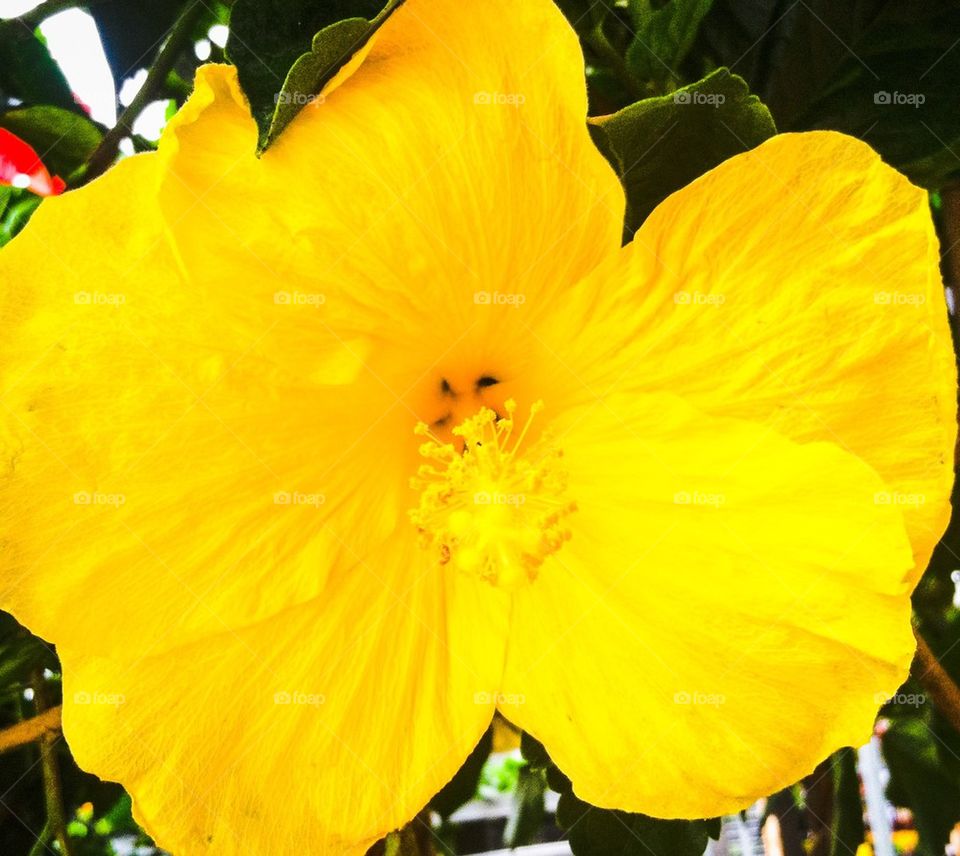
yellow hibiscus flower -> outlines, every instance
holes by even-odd
[[[576,38],[550,0],[409,0],[260,159],[256,128],[232,67],[208,65],[155,153],[129,158],[88,187],[45,202],[25,232],[2,251],[2,606],[57,646],[64,668],[64,733],[81,766],[127,786],[144,826],[174,854],[360,854],[377,838],[408,821],[455,772],[497,711],[541,740],[587,802],[665,817],[702,817],[732,811],[802,776],[832,749],[867,738],[880,695],[897,689],[912,657],[909,595],[947,521],[955,425],[953,360],[926,197],[860,142],[831,132],[780,136],[724,164],[665,201],[622,249],[622,187],[587,135],[583,63]]]

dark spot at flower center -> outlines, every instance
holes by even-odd
[[[493,410],[498,418],[503,418],[495,403],[484,401],[487,390],[502,383],[500,377],[490,373],[481,373],[472,377],[476,378],[471,382],[468,375],[441,376],[434,389],[440,394],[433,404],[436,408],[435,416],[428,422],[433,431],[444,432],[474,413],[481,406],[486,406]]]
[[[498,384],[499,380],[495,377],[490,375],[482,375],[475,381],[475,390],[478,392],[484,389]]]

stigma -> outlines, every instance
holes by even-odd
[[[425,549],[435,552],[438,562],[510,591],[535,580],[546,558],[558,551],[571,536],[567,519],[577,508],[567,496],[567,474],[562,465],[563,454],[545,431],[535,442],[528,442],[532,422],[543,409],[543,402],[534,403],[521,430],[515,430],[516,402],[507,400],[503,417],[485,406],[452,430],[458,444],[440,441],[425,423],[418,423],[414,433],[427,438],[418,451],[425,460],[410,485],[421,493],[419,505],[409,513]]]

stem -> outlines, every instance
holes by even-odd
[[[72,856],[72,849],[67,832],[62,790],[62,781],[56,755],[56,745],[60,738],[58,733],[49,730],[40,735],[39,742],[45,799],[46,817],[45,832],[58,842],[62,856]],[[42,671],[38,671],[33,680],[34,703],[39,715],[47,711],[46,685]]]
[[[915,628],[917,651],[911,667],[912,674],[929,694],[936,708],[950,723],[955,730],[960,732],[960,690],[944,669],[922,636]]]
[[[596,25],[593,30],[584,36],[585,43],[607,62],[629,94],[635,101],[644,98],[646,94],[631,73],[623,57],[609,41],[603,31],[601,25]]]
[[[47,843],[50,839],[52,834],[49,822],[46,822],[34,845],[29,852],[29,856],[48,856],[49,850]]]
[[[48,709],[38,715],[0,731],[0,754],[33,742],[39,739],[46,734],[55,734],[59,732],[61,723],[61,710],[59,706]]]
[[[85,181],[89,181],[103,173],[116,158],[121,140],[132,133],[132,126],[147,105],[154,100],[165,83],[166,79],[206,8],[202,0],[191,0],[172,28],[169,36],[149,71],[145,82],[132,101],[119,117],[115,126],[108,131],[88,162]]]

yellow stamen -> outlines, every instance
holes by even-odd
[[[546,557],[558,551],[570,535],[564,519],[575,510],[575,504],[566,497],[567,477],[562,465],[562,452],[545,434],[526,449],[522,449],[534,417],[544,408],[539,400],[530,409],[529,417],[514,440],[516,403],[510,399],[503,405],[507,415],[499,419],[494,411],[485,407],[452,430],[463,443],[462,451],[434,436],[424,422],[416,425],[415,434],[429,438],[420,448],[420,454],[431,463],[422,465],[410,485],[421,492],[420,505],[409,514],[420,532],[426,549],[436,550],[438,561],[510,590],[535,578]]]

